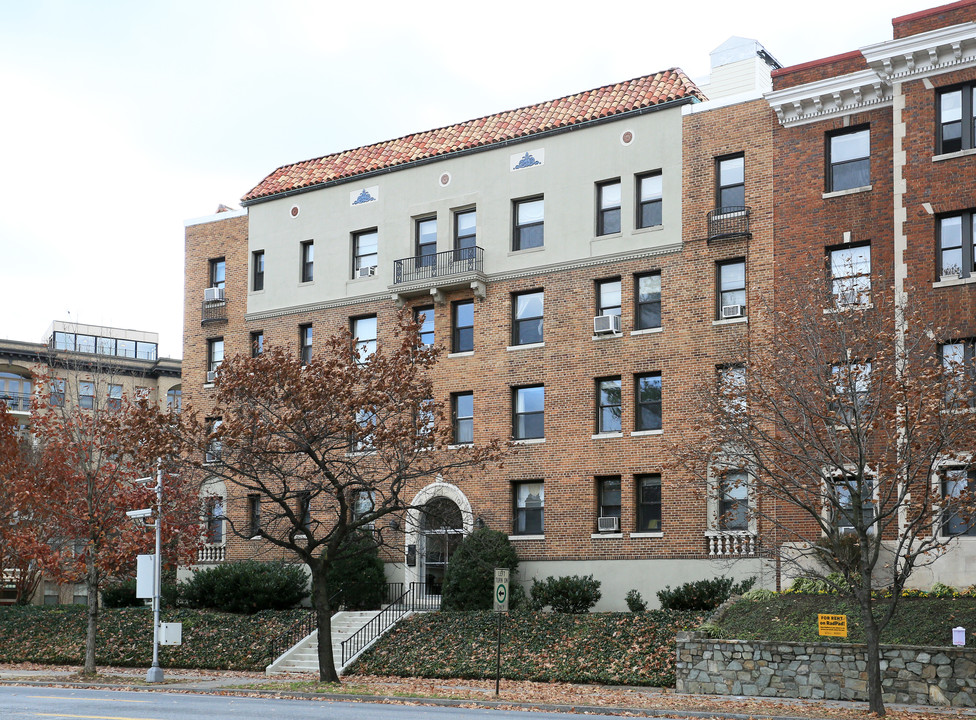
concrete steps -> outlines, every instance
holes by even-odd
[[[266,668],[266,674],[289,673],[318,673],[318,632],[314,630],[311,634],[287,651]],[[341,662],[341,644],[376,616],[379,611],[368,611],[366,612],[339,612],[332,617],[332,648],[337,672],[341,673],[343,669]]]

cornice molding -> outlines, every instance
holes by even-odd
[[[764,94],[766,99],[776,114],[781,124],[785,127],[821,120],[827,117],[843,115],[888,106],[892,101],[891,83],[882,79],[875,70],[864,70]]]
[[[885,81],[892,82],[937,72],[942,72],[976,62],[976,22],[969,22],[914,35],[901,39],[877,43],[860,49],[872,70]]]

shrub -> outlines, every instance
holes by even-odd
[[[742,598],[745,600],[756,602],[768,601],[776,597],[777,593],[772,590],[761,588],[754,588],[742,594]]]
[[[514,610],[524,598],[524,589],[514,581],[518,565],[518,557],[506,533],[481,527],[463,539],[452,557],[444,578],[441,610],[452,611],[487,610],[493,607],[494,568],[508,568],[510,572],[510,584],[509,607]]]
[[[117,582],[105,587],[101,592],[102,603],[103,607],[109,608],[140,607],[145,605],[145,600],[136,597],[136,581],[133,577],[132,579],[124,580]]]
[[[380,558],[375,540],[367,533],[357,532],[346,541],[341,552],[333,561],[326,575],[326,579],[330,594],[341,592],[341,603],[347,610],[368,610],[379,609],[385,599],[386,589],[386,581],[383,562]]]
[[[223,564],[195,573],[191,579],[181,586],[182,601],[192,608],[208,608],[230,613],[253,613],[265,610],[281,610],[294,607],[308,596],[307,577],[301,566],[279,562],[247,561]]]
[[[540,610],[550,606],[554,612],[572,614],[585,614],[601,599],[600,581],[594,580],[591,574],[586,576],[564,576],[556,578],[551,576],[540,582],[533,578],[531,590],[532,605]]]
[[[838,587],[846,587],[846,582],[839,573],[830,573],[824,578],[798,578],[793,581],[789,589],[790,593],[821,594],[838,594]]]
[[[951,586],[946,585],[940,582],[936,582],[930,590],[928,594],[930,597],[943,598],[959,597],[959,593]]]
[[[647,608],[647,603],[643,599],[639,591],[635,589],[630,589],[625,598],[626,604],[630,612],[636,613],[645,612]]]
[[[664,590],[658,591],[657,595],[663,609],[670,610],[688,610],[701,611],[715,609],[734,595],[740,595],[750,590],[756,582],[756,577],[752,577],[734,584],[731,578],[723,577],[709,578],[693,582],[686,583],[673,590],[667,585]]]

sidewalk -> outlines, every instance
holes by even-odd
[[[157,684],[145,684],[146,669],[100,667],[98,676],[92,680],[81,679],[75,667],[26,665],[0,665],[0,684],[22,684],[145,691],[196,692],[223,694],[242,693],[321,700],[491,707],[559,712],[622,714],[651,717],[799,720],[860,720],[870,716],[865,704],[839,701],[776,700],[757,698],[690,695],[681,695],[667,689],[506,681],[501,681],[500,695],[496,699],[493,681],[352,676],[344,679],[341,686],[318,684],[312,674],[268,677],[256,672],[202,671],[163,668],[164,682]],[[945,709],[918,706],[888,705],[888,717],[904,720],[976,719],[976,709]]]

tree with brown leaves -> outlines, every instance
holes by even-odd
[[[226,521],[237,537],[262,539],[264,546],[305,564],[310,569],[313,606],[319,635],[319,673],[322,681],[338,681],[331,645],[329,567],[344,553],[355,552],[362,544],[347,542],[354,534],[368,532],[377,544],[389,544],[390,536],[400,536],[414,492],[434,479],[457,479],[502,457],[502,445],[496,441],[484,446],[451,447],[451,429],[441,402],[435,400],[430,373],[440,350],[421,344],[416,324],[404,312],[394,330],[394,340],[387,346],[358,345],[346,330],[329,337],[318,355],[302,358],[281,347],[268,347],[257,357],[238,355],[225,360],[219,368],[210,410],[201,418],[195,409],[184,409],[178,433],[187,463],[197,471],[199,478],[221,478],[228,489]]]
[[[744,364],[704,391],[700,439],[676,450],[682,462],[717,500],[715,506],[757,527],[765,553],[775,556],[794,577],[816,577],[858,602],[866,639],[869,700],[872,712],[884,714],[879,648],[880,634],[895,613],[901,593],[913,571],[938,559],[955,532],[971,526],[971,491],[961,470],[970,464],[976,429],[972,414],[973,361],[956,352],[952,333],[923,320],[902,298],[896,305],[879,292],[869,297],[861,277],[858,285],[845,294],[843,288],[805,287],[777,293],[777,306],[763,309],[766,328],[740,349]],[[741,483],[738,489],[727,487],[729,478]]]

